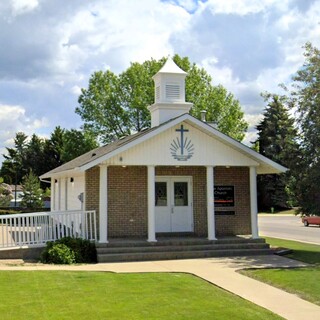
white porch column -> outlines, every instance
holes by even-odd
[[[108,243],[107,237],[108,207],[108,193],[107,170],[107,166],[105,165],[100,165],[100,173],[99,194],[99,236],[100,234],[99,241],[101,243]]]
[[[67,203],[67,182],[67,178],[64,177],[59,179],[59,199],[60,197],[59,204],[59,210],[63,211],[67,211],[66,205]]]
[[[216,240],[215,231],[215,221],[214,200],[214,167],[212,166],[207,166],[207,214],[208,234],[208,239],[211,240]]]
[[[258,211],[257,206],[257,194],[256,167],[251,166],[250,169],[250,198],[251,218],[251,228],[252,238],[254,239],[259,238],[258,227],[257,215]]]
[[[65,211],[69,210],[68,209],[68,178],[63,178],[61,182],[61,189],[63,185],[64,190],[63,201],[64,199],[63,203],[61,203],[62,208],[61,209]]]
[[[51,178],[51,189],[50,206],[50,211],[55,211],[55,199],[56,195],[55,190],[55,179]]]
[[[58,180],[57,178],[58,193],[58,211],[61,211],[61,198],[62,194],[61,189],[61,178],[59,178]]]
[[[148,242],[155,242],[157,241],[155,235],[155,167],[153,166],[149,166],[146,168],[148,168],[147,172],[148,172],[147,177],[148,183],[147,181],[148,187]]]

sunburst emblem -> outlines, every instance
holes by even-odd
[[[176,129],[177,132],[180,132],[180,140],[178,136],[175,140],[174,138],[170,148],[173,158],[179,161],[186,161],[192,157],[194,152],[194,146],[190,139],[186,137],[184,137],[184,133],[190,131],[188,130],[183,128],[183,125],[181,125],[180,129]]]

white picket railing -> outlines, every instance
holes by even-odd
[[[42,245],[49,241],[54,241],[67,236],[86,239],[94,241],[97,240],[96,213],[95,211],[66,211],[62,212],[45,212],[21,214],[5,215],[0,216],[0,248],[4,248],[28,246],[37,246]]]

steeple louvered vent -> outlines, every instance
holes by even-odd
[[[156,95],[155,93],[156,97],[156,101],[160,100],[160,85],[156,86]]]
[[[179,100],[180,98],[180,88],[179,83],[167,83],[165,87],[166,99],[171,100]]]

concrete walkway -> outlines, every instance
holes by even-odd
[[[3,260],[0,263],[0,270],[61,270],[84,271],[105,271],[119,273],[163,272],[184,272],[193,274],[207,281],[271,311],[289,320],[320,319],[320,307],[299,298],[296,295],[290,294],[266,284],[249,278],[238,273],[237,270],[246,268],[291,267],[305,266],[305,264],[279,256],[266,255],[266,256],[197,259],[137,262],[121,263],[103,263],[91,265],[65,266],[34,264],[18,266],[19,261],[14,261],[15,265],[10,265]]]

